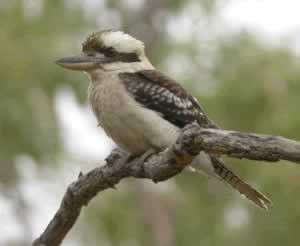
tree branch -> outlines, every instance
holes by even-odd
[[[274,161],[285,160],[300,163],[300,143],[292,140],[281,137],[261,135],[214,129],[208,129],[200,128],[195,122],[183,129],[182,133],[174,144],[162,152],[157,154],[151,154],[147,153],[143,156],[135,159],[129,158],[129,155],[119,150],[113,151],[106,160],[106,165],[96,168],[83,176],[81,173],[76,181],[70,184],[62,200],[60,207],[44,232],[33,242],[33,246],[55,246],[60,244],[79,216],[82,207],[87,205],[92,198],[105,189],[112,188],[124,178],[128,177],[143,178],[151,179],[155,182],[163,181],[172,177],[181,172],[193,159],[200,151],[222,155],[226,155],[237,158],[244,158],[254,160],[269,161],[276,162]]]

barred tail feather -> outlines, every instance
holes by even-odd
[[[253,188],[242,180],[224,165],[221,159],[214,157],[211,156],[211,159],[213,167],[214,167],[215,171],[221,179],[245,196],[255,204],[261,208],[268,210],[268,205],[272,204],[271,200],[268,198],[263,194]]]

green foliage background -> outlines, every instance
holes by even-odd
[[[216,23],[220,22],[219,11],[219,1],[202,0],[142,1],[138,8],[133,8],[125,1],[98,1],[103,3],[92,11],[85,10],[86,2],[53,0],[36,1],[2,0],[0,4],[0,151],[0,190],[5,196],[16,189],[19,179],[15,164],[16,158],[21,155],[29,155],[42,165],[50,165],[54,169],[61,163],[60,158],[65,154],[58,128],[58,120],[54,108],[54,101],[57,91],[64,86],[72,87],[80,103],[86,103],[86,78],[82,75],[67,72],[55,66],[53,62],[56,58],[79,51],[81,42],[89,32],[105,28],[118,26],[146,42],[147,52],[153,63],[162,71],[173,74],[174,70],[169,64],[179,57],[176,62],[180,65],[174,73],[199,100],[210,116],[223,128],[278,135],[300,140],[300,118],[299,109],[300,83],[299,60],[287,47],[270,45],[257,40],[253,34],[245,32],[217,35]],[[77,245],[203,245],[274,245],[299,245],[300,211],[300,170],[297,166],[283,162],[273,165],[245,161],[227,160],[240,174],[271,197],[274,202],[272,209],[266,213],[252,206],[232,192],[208,192],[207,179],[185,173],[166,183],[175,188],[167,192],[149,191],[144,183],[137,181],[123,182],[117,192],[108,191],[95,199],[84,213],[75,230],[66,241],[76,238]],[[181,14],[192,9],[198,16],[192,29],[194,33],[186,40],[176,40],[168,33],[167,28],[170,18],[180,18]],[[246,224],[231,227],[224,219],[234,208],[247,210],[248,219]],[[33,9],[40,3],[37,13],[26,10],[33,3]],[[9,245],[27,245],[19,242],[9,242]],[[110,20],[115,14],[120,23]],[[238,216],[233,216],[231,220],[238,221]],[[180,38],[180,29],[176,35]]]

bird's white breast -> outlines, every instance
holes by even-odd
[[[165,120],[157,113],[143,107],[134,100],[128,93],[116,73],[111,73],[102,78],[102,79],[92,83],[89,89],[89,100],[100,124],[108,135],[115,141],[115,143],[125,150],[133,154],[139,154],[144,152],[151,148],[160,149],[173,143],[176,139],[179,133],[179,129],[169,122]]]

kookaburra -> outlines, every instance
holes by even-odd
[[[89,101],[100,125],[106,133],[119,147],[133,155],[141,155],[150,149],[161,150],[169,146],[175,142],[183,127],[195,121],[203,128],[217,128],[216,124],[207,117],[196,98],[189,93],[177,82],[155,69],[145,55],[144,43],[121,31],[104,30],[90,35],[82,46],[82,55],[59,59],[56,63],[67,69],[85,71],[90,80],[88,95]],[[258,206],[266,209],[270,201],[267,197],[250,186],[227,168],[219,157],[202,152],[193,160],[191,167],[206,175],[223,181],[244,195]]]

